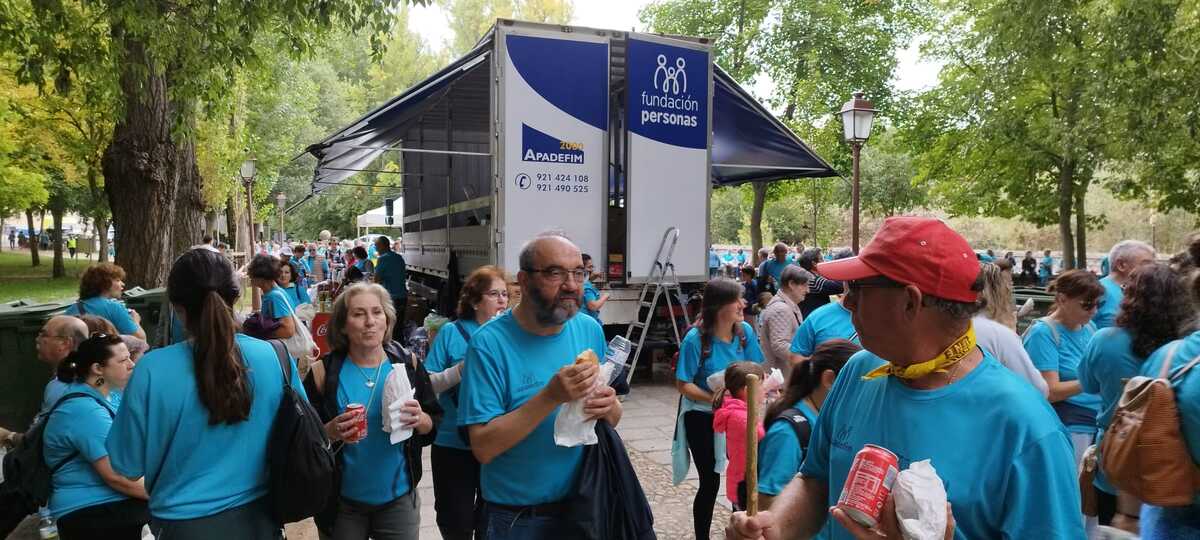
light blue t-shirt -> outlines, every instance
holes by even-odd
[[[1145,358],[1139,357],[1132,351],[1132,335],[1122,327],[1110,327],[1097,331],[1089,342],[1083,359],[1078,367],[1077,372],[1083,391],[1100,396],[1101,408],[1097,420],[1099,431],[1098,446],[1105,430],[1110,423],[1118,402],[1122,394],[1126,380],[1137,375]],[[1104,478],[1103,471],[1097,467],[1095,485],[1107,493],[1116,494],[1116,489]]]
[[[776,420],[771,424],[759,446],[759,475],[758,492],[774,496],[778,495],[796,475],[799,471],[804,458],[804,453],[796,432],[790,421],[781,418]],[[816,423],[818,414],[802,400],[794,403],[793,408],[799,410],[808,421],[810,434]]]
[[[721,267],[721,259],[715,250],[710,250],[709,252],[708,265],[710,269],[715,269]]]
[[[294,310],[288,296],[281,287],[277,286],[262,295],[262,312],[269,315],[277,320],[285,317],[294,315]]]
[[[1057,371],[1061,382],[1078,380],[1077,370],[1090,340],[1095,332],[1094,324],[1089,323],[1073,331],[1058,323],[1039,318],[1027,331],[1023,339],[1024,346],[1036,368],[1040,371]],[[1099,414],[1101,401],[1100,396],[1086,391],[1067,398],[1066,402],[1090,409]],[[1072,432],[1085,433],[1094,433],[1095,425],[1073,425],[1068,427]],[[1050,328],[1049,324],[1054,324],[1054,331]]]
[[[466,330],[468,336],[472,335],[481,327],[475,320],[460,319],[443,326],[439,331],[426,356],[425,367],[429,374],[439,373],[462,362],[466,355],[468,344],[458,327]],[[434,444],[440,446],[468,450],[469,446],[458,433],[458,405],[455,396],[462,390],[460,386],[441,393],[438,397],[438,402],[443,410],[443,417]]]
[[[1179,410],[1182,433],[1194,464],[1200,464],[1200,366],[1194,366],[1191,370],[1180,379],[1176,381],[1174,386],[1176,402]],[[1178,370],[1200,354],[1200,332],[1196,332],[1182,339],[1163,346],[1153,353],[1141,366],[1140,375],[1151,377],[1158,377],[1164,361],[1175,343],[1179,344],[1172,357],[1170,370]],[[1200,492],[1197,492],[1192,505],[1200,505]]]
[[[382,505],[405,495],[412,489],[403,452],[404,444],[391,445],[389,433],[383,431],[382,404],[384,385],[393,368],[392,364],[385,359],[378,368],[364,369],[356,365],[347,357],[340,371],[337,395],[338,410],[344,410],[348,403],[366,404],[367,428],[368,434],[366,438],[356,443],[348,443],[342,446],[343,472],[340,495],[345,498],[368,505]],[[374,391],[365,385],[368,380],[376,380]]]
[[[1116,282],[1111,275],[1100,280],[1100,284],[1104,287],[1104,293],[1099,299],[1099,305],[1091,320],[1096,325],[1097,329],[1101,329],[1113,326],[1119,310],[1124,294],[1123,289]]]
[[[102,479],[93,466],[94,462],[108,455],[105,444],[116,410],[115,406],[102,404],[95,399],[108,403],[107,399],[95,389],[85,384],[70,384],[66,393],[83,393],[96,398],[78,397],[65,401],[49,416],[43,433],[44,455],[47,466],[52,468],[62,465],[52,476],[52,489],[48,507],[52,515],[57,518],[86,507],[122,500],[129,497],[114,490]]]
[[[95,296],[72,304],[63,312],[68,315],[80,315],[79,303],[83,304],[85,314],[102,317],[112,323],[119,333],[126,335],[131,335],[137,332],[138,326],[122,303],[112,299],[99,296]]]
[[[50,409],[66,392],[70,385],[62,382],[55,377],[50,380],[44,388],[42,405],[38,415],[45,415]]]
[[[473,336],[468,349],[460,393],[459,426],[467,426],[485,423],[517,409],[544,388],[561,367],[572,364],[579,353],[591,348],[603,361],[606,346],[602,326],[591,317],[577,315],[566,322],[557,335],[539,336],[528,333],[519,326],[511,310],[483,325]],[[574,485],[582,463],[583,446],[568,448],[555,445],[553,434],[557,408],[519,443],[481,467],[481,482],[484,499],[497,504],[524,506],[562,501]]]
[[[589,280],[584,281],[583,294],[583,304],[581,307],[581,311],[599,321],[599,311],[593,311],[586,306],[588,302],[598,301],[601,295],[600,295],[599,291],[591,281]]]
[[[788,261],[779,262],[773,256],[762,263],[761,268],[765,273],[773,277],[774,280],[777,285],[781,283],[781,273],[792,263]]]
[[[306,288],[295,284],[290,284],[287,287],[277,286],[275,290],[280,290],[284,295],[288,301],[293,313],[296,308],[303,304],[308,304],[312,302]]]
[[[106,445],[113,469],[128,478],[145,477],[151,515],[157,518],[175,520],[205,517],[255,501],[267,494],[267,441],[282,396],[283,378],[275,350],[266,342],[238,334],[235,339],[242,356],[253,397],[248,419],[234,424],[209,425],[209,413],[199,399],[190,342],[185,342],[149,351],[138,363],[126,388]],[[292,387],[307,400],[295,365],[291,360]]]
[[[861,377],[885,361],[866,350],[852,357],[838,377],[819,414],[801,473],[828,484],[828,507],[836,504],[856,453],[867,444],[881,445],[897,455],[901,471],[916,461],[929,459],[944,484],[956,523],[955,539],[1083,539],[1084,535],[1077,478],[1070,438],[1046,400],[1031,386],[985,352],[981,364],[953,384],[933,390],[916,390],[890,376],[866,380]],[[835,520],[828,518],[831,539],[851,539],[851,535]]]
[[[751,325],[743,320],[741,324],[745,339],[745,346],[742,345],[742,339],[735,334],[728,343],[714,337],[711,341],[709,356],[701,361],[702,342],[699,328],[690,329],[681,343],[676,376],[677,380],[695,384],[707,392],[712,392],[706,380],[712,373],[722,372],[732,363],[739,361],[749,361],[761,364],[764,360],[758,339]]]
[[[812,311],[803,321],[793,337],[789,352],[805,356],[811,356],[817,346],[827,341],[838,339],[845,339],[858,342],[857,333],[853,325],[851,312],[844,308],[840,302],[831,302]]]
[[[1052,274],[1054,259],[1049,256],[1045,256],[1041,261],[1039,265],[1039,275],[1044,277],[1048,277]]]

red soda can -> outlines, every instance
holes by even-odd
[[[361,440],[367,436],[367,423],[365,405],[358,403],[349,403],[346,407],[346,412],[356,412],[357,424],[357,433],[353,442]]]
[[[861,450],[856,455],[842,489],[837,506],[843,509],[852,519],[866,527],[874,527],[878,522],[885,502],[890,493],[898,472],[898,458],[894,453],[882,447],[868,444]]]

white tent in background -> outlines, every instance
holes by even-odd
[[[401,228],[398,222],[400,217],[399,212],[395,212],[394,217],[395,221],[393,225],[388,225],[386,221],[386,210],[384,206],[380,206],[360,215],[356,219],[356,225],[360,236],[369,233],[369,228]],[[401,198],[397,198],[394,207],[397,210],[403,207]]]

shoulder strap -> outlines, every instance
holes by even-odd
[[[116,417],[110,407],[99,398],[91,394],[80,392],[73,392],[62,397],[55,403],[45,415],[47,424],[51,414],[61,405],[69,400],[81,397],[89,397],[98,403],[105,412],[109,414],[110,418]],[[65,458],[49,469],[52,475],[58,471],[68,463],[80,455],[79,450],[74,450]],[[39,443],[44,445],[44,442]]]
[[[291,375],[289,356],[286,349],[281,341],[272,339],[274,340],[267,340],[274,350],[279,362],[283,376],[284,386],[286,389],[291,387],[290,375]]]
[[[1180,344],[1179,340],[1171,343],[1168,351],[1159,372],[1158,377],[1160,379],[1167,379],[1173,360],[1175,354]]]
[[[782,420],[788,422],[791,426],[802,450],[807,454],[812,427],[806,416],[799,410],[795,408],[789,408],[782,411],[772,422]]]
[[[82,299],[81,299],[76,302],[76,307],[79,313],[79,315],[86,315],[87,313],[85,306],[83,303]]]
[[[452,323],[458,330],[460,334],[465,342],[470,343],[471,336],[468,332],[463,325],[457,321]]]

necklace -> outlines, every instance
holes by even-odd
[[[351,361],[351,364],[355,366],[360,372],[363,376],[365,380],[365,386],[369,388],[373,388],[376,384],[378,378],[382,368],[383,362],[382,362],[377,366],[375,374],[373,377],[369,377],[364,369]]]

